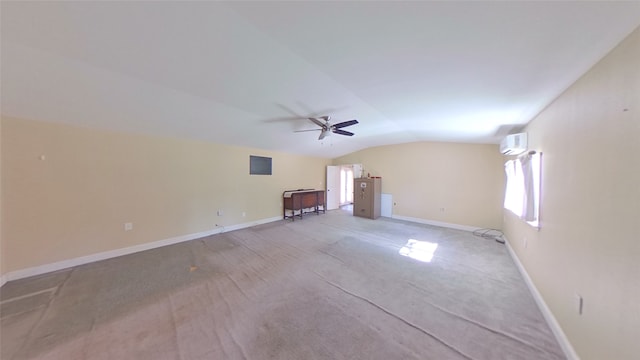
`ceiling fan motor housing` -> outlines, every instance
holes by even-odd
[[[333,133],[346,136],[352,136],[355,134],[341,129],[342,128],[360,123],[355,119],[342,122],[332,125],[329,123],[330,117],[328,116],[323,116],[318,118],[310,117],[308,119],[315,124],[319,126],[321,131],[320,135],[318,139],[321,140]],[[300,130],[298,132],[313,131],[311,130]],[[324,122],[320,121],[324,119]]]

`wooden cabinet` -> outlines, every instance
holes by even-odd
[[[354,179],[354,197],[353,212],[354,216],[367,217],[365,218],[377,219],[381,213],[381,178],[364,178]]]
[[[305,213],[313,212],[319,214],[320,211],[325,212],[325,194],[324,190],[302,189],[297,190],[288,190],[283,193],[283,219],[291,218],[293,221],[296,215],[302,218]]]

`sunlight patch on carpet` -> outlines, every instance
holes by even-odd
[[[409,239],[406,245],[399,250],[399,254],[403,256],[409,257],[416,260],[430,263],[439,244],[425,241],[421,241],[413,239]]]

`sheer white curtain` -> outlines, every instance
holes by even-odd
[[[522,194],[521,190],[523,186],[522,184],[521,167],[519,160],[510,160],[505,163],[505,171],[507,179],[504,203],[504,208],[511,211],[516,215],[521,216],[522,210]]]
[[[541,161],[541,154],[531,152],[516,159],[505,162],[505,171],[507,178],[504,207],[534,226],[538,226],[540,189]]]
[[[536,207],[536,202],[534,188],[534,176],[532,166],[532,160],[530,155],[525,155],[520,160],[523,177],[523,200],[521,218],[526,221],[533,221],[537,220]]]
[[[537,152],[527,154],[521,159],[524,179],[524,197],[523,212],[521,218],[533,225],[538,227],[540,199],[541,175],[541,153]]]

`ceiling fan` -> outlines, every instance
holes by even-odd
[[[299,130],[293,132],[321,131],[320,135],[318,140],[321,140],[333,133],[341,135],[349,136],[353,136],[355,134],[341,129],[342,128],[356,124],[359,122],[356,120],[350,120],[331,125],[329,121],[330,119],[329,115],[316,118],[313,117],[307,118],[311,121],[320,127],[319,129]]]

